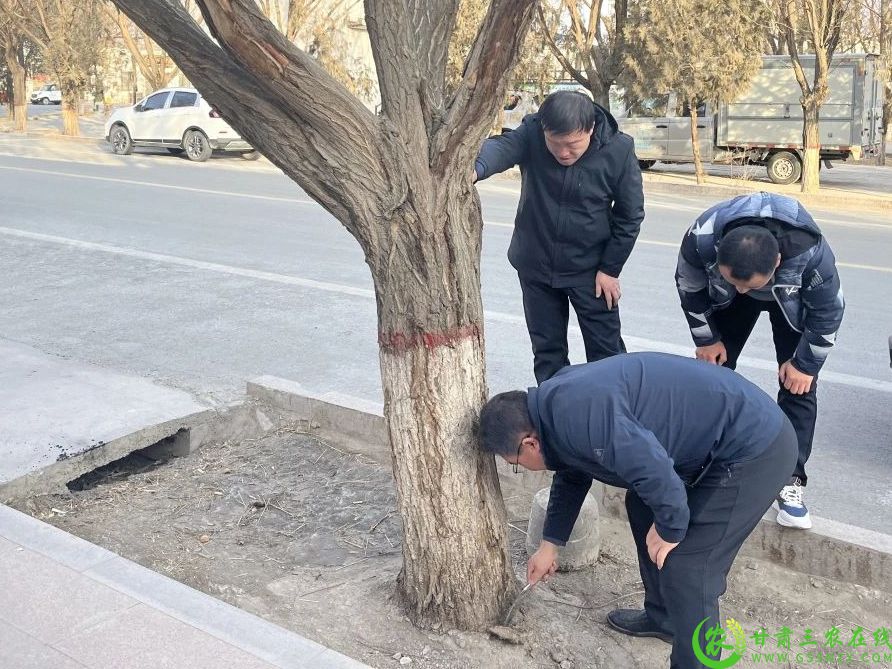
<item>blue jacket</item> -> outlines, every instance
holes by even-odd
[[[709,345],[721,340],[713,319],[714,311],[727,307],[737,295],[737,290],[720,275],[717,262],[717,247],[724,234],[740,224],[753,224],[766,226],[778,240],[782,262],[775,272],[772,293],[791,327],[803,335],[792,360],[794,366],[803,373],[817,375],[834,344],[844,313],[844,299],[832,251],[812,217],[796,200],[785,196],[761,192],[742,196],[718,204],[701,214],[685,235],[680,250],[676,275],[677,289],[696,346]]]
[[[618,278],[634,246],[644,215],[642,181],[632,138],[618,130],[618,124],[608,111],[595,104],[596,117],[595,128],[590,146],[577,162],[568,167],[562,166],[547,149],[541,123],[537,114],[528,115],[517,129],[487,140],[481,148],[476,163],[477,179],[483,179],[520,164],[522,184],[514,231],[508,253],[509,260],[522,279],[539,281],[558,288],[592,286],[597,270]]]
[[[688,358],[659,353],[639,353],[614,356],[597,362],[566,367],[538,387],[528,390],[528,410],[540,440],[547,468],[555,473],[542,537],[557,545],[565,545],[593,479],[615,486],[633,489],[653,511],[657,532],[665,541],[680,542],[685,536],[689,520],[686,487],[712,465],[726,465],[751,459],[765,451],[779,435],[784,417],[776,402],[759,388],[731,370]]]

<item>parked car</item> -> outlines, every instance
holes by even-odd
[[[152,93],[135,105],[115,110],[105,124],[105,136],[115,154],[128,155],[137,147],[165,148],[172,154],[183,154],[192,161],[204,162],[216,151],[237,152],[250,161],[259,158],[259,153],[220,117],[219,112],[203,99],[197,90],[190,88],[167,88]]]
[[[30,100],[32,104],[40,104],[44,105],[53,104],[61,104],[62,100],[62,93],[60,87],[56,84],[46,84],[31,93]]]

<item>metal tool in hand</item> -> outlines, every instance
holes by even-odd
[[[538,581],[533,583],[528,583],[517,596],[508,611],[504,619],[503,623],[504,627],[509,625],[516,611],[519,604],[530,590],[535,587],[535,586]]]

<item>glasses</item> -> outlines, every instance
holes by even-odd
[[[521,452],[523,445],[523,440],[527,437],[523,437],[520,442],[518,446],[515,462],[512,465],[514,474],[520,474],[519,466],[519,462],[518,462]]]

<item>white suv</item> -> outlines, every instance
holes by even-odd
[[[152,93],[136,105],[115,110],[105,124],[105,136],[115,154],[129,155],[135,146],[165,148],[173,154],[184,154],[192,161],[202,162],[208,159],[214,150],[237,152],[251,161],[260,155],[224,121],[216,110],[207,103],[194,88],[169,88]]]
[[[61,104],[62,100],[62,93],[60,87],[55,84],[45,84],[39,89],[31,93],[31,103],[44,105],[53,104]]]

